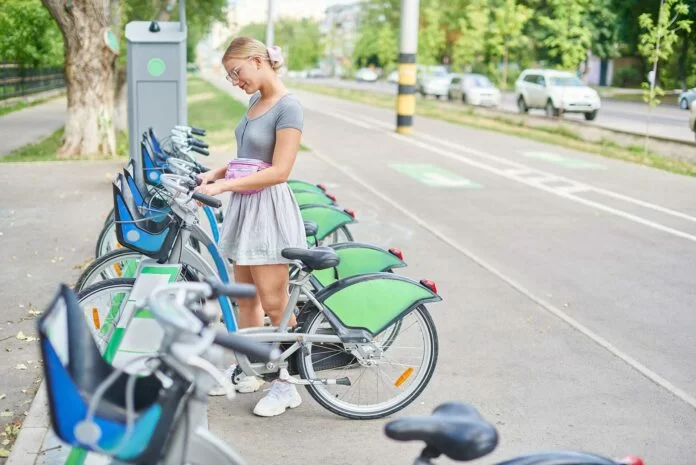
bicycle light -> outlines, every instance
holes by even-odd
[[[435,282],[431,280],[426,279],[422,279],[421,281],[420,279],[420,283],[432,291],[433,293],[437,294],[437,287]],[[633,464],[626,464],[629,465],[635,465]],[[636,465],[640,465],[642,464],[638,464]]]
[[[619,465],[644,465],[643,461],[640,457],[636,456],[628,456],[618,461]]]
[[[356,216],[354,210],[350,209],[346,208],[348,209],[344,209],[343,211],[353,218],[355,219]]]
[[[393,255],[400,259],[402,261],[405,259],[401,250],[397,248],[391,248],[387,250]]]
[[[317,184],[317,188],[318,186],[322,191],[326,192],[326,188],[327,189],[325,185],[320,183],[321,184]]]
[[[334,202],[338,201],[337,200],[336,196],[332,194],[328,193],[326,193],[324,194]]]

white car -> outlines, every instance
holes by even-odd
[[[374,82],[379,78],[376,72],[368,68],[361,68],[356,72],[355,77],[356,81],[363,82]]]
[[[454,75],[450,85],[448,96],[449,100],[460,100],[465,103],[478,106],[491,106],[496,107],[500,105],[501,99],[501,92],[485,75],[473,73],[466,73],[462,75]]]
[[[419,93],[424,97],[429,96],[433,96],[437,98],[442,98],[447,97],[451,81],[454,75],[449,73],[444,67],[437,67],[428,73],[421,76],[418,81],[417,85]]]
[[[531,109],[544,109],[547,116],[558,116],[562,113],[583,113],[586,120],[594,120],[601,107],[600,97],[596,91],[585,84],[574,74],[570,72],[542,69],[530,69],[524,71],[519,77],[515,84],[517,106],[521,113],[526,113]]]

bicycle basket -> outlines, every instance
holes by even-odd
[[[164,168],[162,167],[153,159],[151,154],[144,141],[141,144],[141,153],[142,165],[146,182],[151,185],[156,186],[160,185],[160,177],[164,172]]]
[[[181,416],[181,407],[192,391],[192,384],[175,373],[166,373],[176,381],[165,389],[155,375],[137,376],[132,396],[133,413],[132,428],[128,431],[126,388],[129,374],[121,373],[105,391],[92,417],[88,418],[90,403],[100,385],[115,372],[115,368],[104,361],[96,345],[74,292],[63,283],[45,312],[37,322],[52,429],[59,439],[65,443],[93,452],[105,453],[121,461],[138,464],[157,463],[172,431],[172,426]],[[79,425],[83,425],[86,419],[98,433],[89,439],[81,432]]]
[[[174,217],[167,215],[168,221],[157,222],[142,215],[134,205],[132,196],[123,174],[120,172],[113,184],[115,227],[118,242],[123,246],[158,260],[166,260],[175,241],[181,229],[179,221]]]
[[[163,196],[161,191],[154,191],[158,193],[154,194],[147,192],[143,193],[138,187],[135,179],[129,169],[124,169],[123,173],[133,198],[134,207],[138,209],[143,216],[156,222],[167,221],[168,219],[167,213],[171,212],[171,208],[167,200]]]

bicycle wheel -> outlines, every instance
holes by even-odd
[[[352,344],[329,344],[307,343],[304,350],[298,352],[297,361],[300,374],[305,379],[337,379],[348,378],[350,385],[335,384],[329,385],[305,385],[311,396],[323,407],[335,414],[352,419],[373,419],[385,417],[403,409],[416,399],[428,385],[436,366],[438,355],[438,343],[435,325],[425,306],[420,305],[401,319],[401,325],[398,331],[388,328],[368,343]],[[307,334],[325,334],[325,316],[314,308],[307,315],[301,331]],[[329,358],[339,358],[348,362],[343,366],[324,369]],[[388,340],[388,353],[385,347]]]
[[[118,241],[115,228],[116,224],[115,221],[111,221],[104,226],[97,240],[95,251],[95,258],[99,258],[112,250],[120,249],[122,247]]]
[[[122,312],[134,285],[136,279],[112,279],[99,282],[77,293],[77,300],[81,307],[89,328],[101,353],[104,353],[121,317]]]
[[[74,289],[77,293],[98,282],[111,279],[126,278],[132,278],[137,270],[140,262],[145,256],[135,251],[128,249],[117,249],[109,252],[94,260],[84,271],[75,285]],[[190,265],[183,264],[180,276],[177,280],[192,281],[199,281],[199,274]]]
[[[353,242],[354,240],[352,234],[346,225],[342,225],[325,237],[323,240],[319,241],[318,245],[323,246],[328,246],[332,244],[336,244],[346,242]]]

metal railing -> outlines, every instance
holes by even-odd
[[[65,78],[63,68],[26,68],[11,64],[0,63],[0,100],[29,95],[40,92],[65,87]]]

